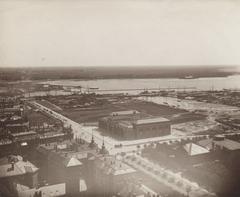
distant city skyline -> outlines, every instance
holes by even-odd
[[[111,66],[115,65],[122,66],[142,66],[149,65],[153,66],[202,65],[240,65],[240,57],[239,53],[240,45],[240,2],[231,0],[223,0],[219,1],[209,0],[204,1],[194,0],[171,1],[141,0],[137,1],[133,0],[114,1],[106,0],[82,0],[78,1],[74,0],[45,1],[39,0],[34,1],[26,0],[0,0],[0,22],[1,26],[0,39],[0,67],[38,67],[61,66]]]

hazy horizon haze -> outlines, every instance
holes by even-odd
[[[89,0],[71,0],[47,1],[37,0],[33,1],[27,0],[0,0],[0,21],[2,28],[0,35],[0,67],[21,67],[78,66],[106,66],[117,65],[121,66],[148,65],[152,66],[157,65],[167,66],[188,65],[240,65],[239,51],[240,47],[240,2],[232,0],[207,0],[203,1],[195,0],[164,0],[160,1],[154,0],[125,0],[121,1],[115,0]]]

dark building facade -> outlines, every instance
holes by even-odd
[[[171,125],[169,120],[165,118],[161,117],[155,117],[135,111],[122,111],[120,112],[115,112],[111,114],[107,117],[101,118],[99,121],[99,129],[110,134],[110,135],[115,136],[119,138],[126,139],[138,139],[168,135],[171,133]]]
[[[78,140],[67,140],[60,143],[47,143],[38,147],[37,150],[38,165],[41,166],[40,180],[46,180],[50,184],[56,184],[65,183],[66,195],[71,196],[75,196],[90,190],[93,185],[93,180],[94,166],[93,164],[94,160],[90,158],[92,158],[96,152],[95,146],[91,146]]]
[[[4,196],[17,196],[17,185],[21,185],[30,189],[33,188],[37,187],[38,183],[38,173],[39,169],[34,165],[30,162],[22,158],[24,157],[11,155],[6,158],[6,162],[2,159],[0,161],[4,163],[0,165],[0,191],[3,195]]]
[[[117,159],[113,156],[97,156],[94,161],[94,166],[95,174],[94,178],[95,188],[95,196],[113,196],[121,192],[123,188],[131,182],[136,174],[136,170],[121,161]]]

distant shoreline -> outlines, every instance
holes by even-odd
[[[224,78],[233,76],[237,76],[240,75],[240,72],[238,75],[238,73],[236,74],[231,74],[219,76],[205,76],[188,78],[182,77],[145,77],[125,78],[124,77],[120,78],[66,78],[60,79],[62,78],[56,79],[32,79],[26,80],[8,81],[0,80],[0,83],[12,83],[10,84],[19,83],[42,83],[47,84],[48,81],[85,81],[102,80],[130,80],[153,79],[174,79],[189,80],[209,78]]]
[[[199,67],[135,67],[89,67],[65,68],[67,67],[59,68],[32,68],[6,69],[0,68],[0,82],[9,81],[7,82],[41,81],[52,80],[50,81],[61,80],[92,80],[115,79],[174,79],[186,79],[209,78],[213,78],[226,77],[234,75],[240,74],[240,69],[238,70],[234,67],[222,67],[224,66],[214,67],[201,66]]]
[[[196,79],[213,78],[224,78],[233,76],[237,76],[240,75],[240,73],[231,74],[218,76],[202,76],[189,78],[181,77],[140,77],[130,78],[126,77],[116,78],[76,78],[52,79],[34,80],[28,80],[31,81],[45,82],[48,81],[63,81],[67,80],[76,81],[84,81],[101,80],[133,80],[138,79],[136,80],[143,79],[175,79],[192,80]]]

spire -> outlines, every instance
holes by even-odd
[[[101,146],[100,154],[103,154],[104,155],[108,153],[108,152],[105,147],[104,139],[104,135],[103,137],[103,139],[102,148]]]
[[[103,138],[102,149],[104,148],[105,149],[104,139],[104,135]]]
[[[92,133],[92,136],[91,143],[94,143],[94,137]]]
[[[95,143],[93,134],[92,132],[92,136],[91,141],[89,145],[89,147],[93,148],[94,146],[95,148]]]

